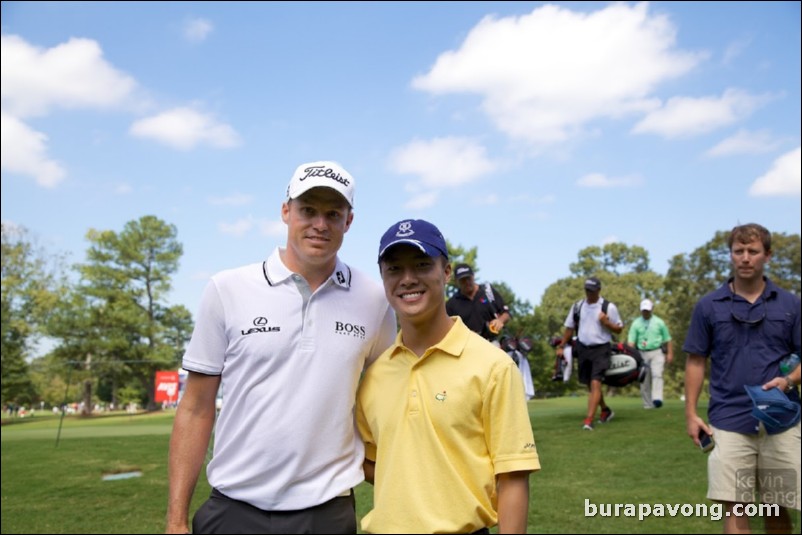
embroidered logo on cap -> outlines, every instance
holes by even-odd
[[[414,235],[414,231],[412,228],[412,223],[409,221],[404,221],[399,224],[399,229],[395,236],[400,237],[408,237]]]

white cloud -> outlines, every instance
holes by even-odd
[[[185,22],[183,30],[184,37],[188,42],[197,43],[204,41],[208,35],[212,32],[214,28],[211,22],[202,18],[195,18]]]
[[[188,150],[200,144],[204,144],[219,148],[229,148],[239,145],[240,141],[239,136],[231,126],[219,122],[212,116],[187,107],[179,107],[161,113],[155,116],[135,121],[129,131],[134,136],[152,139],[177,149]]]
[[[710,96],[697,98],[689,97],[673,97],[662,107],[651,112],[633,127],[632,133],[653,133],[669,138],[698,135],[710,132],[716,129],[730,125],[747,117],[758,107],[768,101],[771,97],[767,95],[756,96],[737,89],[727,89],[721,97]]]
[[[260,234],[264,236],[275,236],[280,237],[286,235],[286,225],[280,220],[275,220],[257,219],[250,215],[244,218],[241,218],[231,223],[225,222],[218,223],[218,228],[221,233],[237,237],[241,237],[251,232],[252,230],[257,229]]]
[[[232,223],[221,222],[217,225],[221,233],[240,237],[250,231],[254,226],[253,218],[249,216],[248,218],[242,218]]]
[[[591,13],[578,13],[553,5],[541,6],[524,16],[500,18],[486,16],[470,32],[458,49],[442,53],[429,71],[413,80],[412,87],[439,95],[454,93],[473,93],[483,96],[482,108],[498,128],[512,138],[526,142],[536,149],[550,143],[561,142],[580,132],[586,123],[599,119],[649,111],[658,104],[650,95],[659,84],[684,75],[706,57],[707,53],[692,53],[675,49],[676,29],[666,15],[650,15],[647,3],[634,4],[616,3]]]
[[[769,152],[775,150],[780,144],[779,140],[773,139],[768,130],[752,131],[742,129],[720,142],[705,153],[708,157],[718,157],[739,154],[757,154]]]
[[[473,199],[473,204],[481,206],[490,206],[497,205],[500,201],[499,196],[494,193],[490,193],[479,196],[475,196]]]
[[[131,185],[127,183],[121,183],[117,185],[115,189],[115,193],[119,195],[127,195],[131,193],[132,193],[133,189]]]
[[[96,41],[89,39],[73,38],[50,49],[44,49],[33,46],[20,37],[13,35],[2,35],[2,106],[5,111],[19,117],[46,115],[54,107],[69,109],[80,108],[108,108],[120,105],[129,98],[136,86],[134,79],[110,65],[103,57],[102,50]]]
[[[618,177],[608,177],[601,173],[589,173],[578,180],[576,185],[589,188],[602,188],[631,187],[643,185],[643,178],[637,175],[633,175]]]
[[[621,240],[615,235],[609,235],[602,239],[601,243],[602,247],[605,245],[610,244],[617,243]]]
[[[799,147],[781,156],[773,162],[771,169],[765,174],[759,177],[751,186],[749,192],[750,196],[799,196],[802,188],[802,150]]]
[[[752,39],[748,37],[747,38],[743,38],[733,42],[728,45],[723,55],[722,62],[724,65],[728,65],[741,55],[746,48],[748,48],[751,43]]]
[[[556,197],[552,194],[548,194],[538,197],[533,196],[527,192],[521,192],[509,198],[510,202],[517,203],[521,203],[535,205],[544,205],[556,203]]]
[[[0,167],[9,172],[33,177],[38,184],[47,188],[52,188],[64,179],[66,172],[58,162],[49,158],[47,154],[47,135],[34,130],[18,119],[2,111],[0,115],[0,146]]]
[[[208,202],[213,205],[241,206],[253,203],[253,195],[239,194],[240,193],[224,197],[209,197]]]
[[[259,224],[260,233],[265,236],[285,236],[287,229],[286,224],[280,220],[275,221],[261,221]]]
[[[439,197],[439,191],[429,191],[415,195],[404,204],[404,208],[410,210],[423,210],[434,206]]]
[[[495,165],[487,158],[485,147],[467,138],[447,137],[437,138],[427,141],[416,140],[394,150],[390,158],[390,166],[393,171],[400,174],[412,174],[418,176],[422,187],[435,189],[458,186],[472,182],[495,169]]]

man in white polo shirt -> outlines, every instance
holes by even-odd
[[[191,525],[195,533],[356,533],[356,520],[352,488],[363,480],[363,446],[355,430],[353,411],[357,386],[362,371],[393,342],[396,331],[395,315],[386,300],[381,286],[341,261],[336,255],[353,220],[354,178],[336,162],[321,161],[300,165],[291,178],[280,214],[288,229],[286,248],[277,248],[265,261],[214,274],[203,294],[193,335],[183,359],[183,368],[189,372],[185,393],[178,407],[170,443],[169,464],[169,496],[166,532],[189,533],[189,506],[214,427],[214,453],[206,472],[213,493],[195,514]],[[224,387],[224,402],[215,427],[215,397],[222,380]]]

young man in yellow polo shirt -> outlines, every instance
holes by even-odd
[[[365,373],[357,397],[357,424],[366,446],[365,478],[374,485],[374,507],[362,521],[362,529],[370,533],[485,533],[497,523],[499,533],[525,533],[528,523],[529,473],[540,469],[520,373],[511,357],[466,327],[459,317],[448,317],[445,305],[445,285],[452,273],[444,237],[434,225],[422,220],[405,220],[395,224],[382,236],[379,252],[379,265],[386,296],[402,327],[394,342]]]

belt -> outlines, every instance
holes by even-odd
[[[644,348],[643,351],[653,351],[661,349],[661,347],[659,346],[652,348]]]
[[[211,491],[211,495],[218,498],[227,500],[232,501],[239,502],[241,500],[236,500],[227,496],[217,489],[213,487]],[[354,491],[352,487],[351,489],[344,491],[338,495],[334,498],[332,500],[343,497],[348,497],[354,495]],[[305,509],[310,509],[318,506],[312,506]],[[240,502],[242,503],[248,503],[246,502]]]
[[[583,342],[578,342],[579,346],[586,348],[595,348],[605,346],[609,346],[610,344],[609,342],[605,343],[595,344],[590,344],[590,345],[582,343]]]

